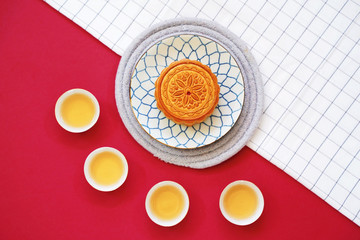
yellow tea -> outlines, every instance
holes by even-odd
[[[107,151],[99,153],[95,155],[90,165],[90,174],[93,179],[97,184],[104,185],[110,185],[114,184],[121,178],[124,173],[124,166],[119,156],[118,156],[114,153]]]
[[[227,190],[223,201],[224,207],[227,213],[232,217],[236,219],[245,219],[253,215],[257,209],[258,203],[258,198],[256,193],[251,187],[244,185],[236,185]]]
[[[179,189],[173,186],[169,185],[165,185],[160,187],[154,191],[150,198],[150,208],[154,215],[163,220],[171,220],[179,217],[185,206],[185,201],[184,197]]]
[[[83,127],[89,125],[92,121],[95,115],[96,111],[96,106],[90,98],[84,94],[77,93],[69,96],[64,100],[61,106],[60,112],[63,119],[65,123],[73,127]]]

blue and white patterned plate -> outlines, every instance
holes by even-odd
[[[160,41],[149,48],[140,59],[135,67],[131,80],[130,89],[130,100],[133,112],[139,123],[146,132],[155,139],[160,142],[171,147],[186,149],[201,147],[212,143],[224,136],[232,127],[240,116],[244,98],[244,87],[243,78],[239,67],[229,52],[219,44],[212,40],[198,35],[187,35],[178,35],[166,38]],[[220,89],[219,102],[212,115],[206,119],[201,123],[189,127],[177,124],[166,118],[164,114],[157,108],[154,95],[155,89],[155,81],[160,75],[161,71],[171,63],[185,58],[199,61],[205,65],[209,66],[213,73],[217,76]]]

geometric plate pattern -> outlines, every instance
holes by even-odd
[[[244,96],[244,89],[243,78],[239,67],[229,52],[219,44],[212,40],[201,36],[184,34],[165,38],[149,48],[137,63],[132,76],[130,88],[130,98],[133,111],[139,123],[148,134],[158,141],[166,145],[177,148],[188,149],[201,147],[212,143],[224,136],[232,127],[240,115],[243,104]],[[160,75],[161,71],[173,62],[183,59],[187,59],[196,60],[205,65],[209,66],[211,70],[217,77],[220,88],[219,102],[211,116],[210,116],[202,122],[189,127],[184,125],[180,125],[167,118],[157,107],[154,95],[155,91],[155,82]]]

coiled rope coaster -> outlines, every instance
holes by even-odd
[[[263,85],[257,64],[248,49],[245,43],[230,31],[216,23],[204,20],[184,18],[177,18],[153,26],[138,36],[128,48],[122,57],[119,65],[115,83],[115,96],[118,110],[123,122],[130,133],[136,141],[155,156],[164,161],[172,164],[194,168],[207,168],[218,164],[230,158],[243,148],[247,142],[252,136],[258,125],[263,111]],[[176,147],[165,144],[151,136],[145,130],[139,123],[138,118],[135,116],[130,97],[131,93],[130,88],[135,69],[140,60],[146,53],[150,47],[169,37],[183,35],[192,35],[210,39],[226,49],[237,64],[240,69],[243,78],[244,94],[243,102],[240,115],[227,132],[211,143],[200,145],[197,147]]]

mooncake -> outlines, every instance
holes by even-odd
[[[155,83],[155,97],[158,109],[162,111],[166,117],[178,124],[183,124],[189,126],[202,122],[211,115],[218,103],[220,88],[217,82],[217,78],[209,67],[195,60],[183,59],[172,63],[162,71]]]

